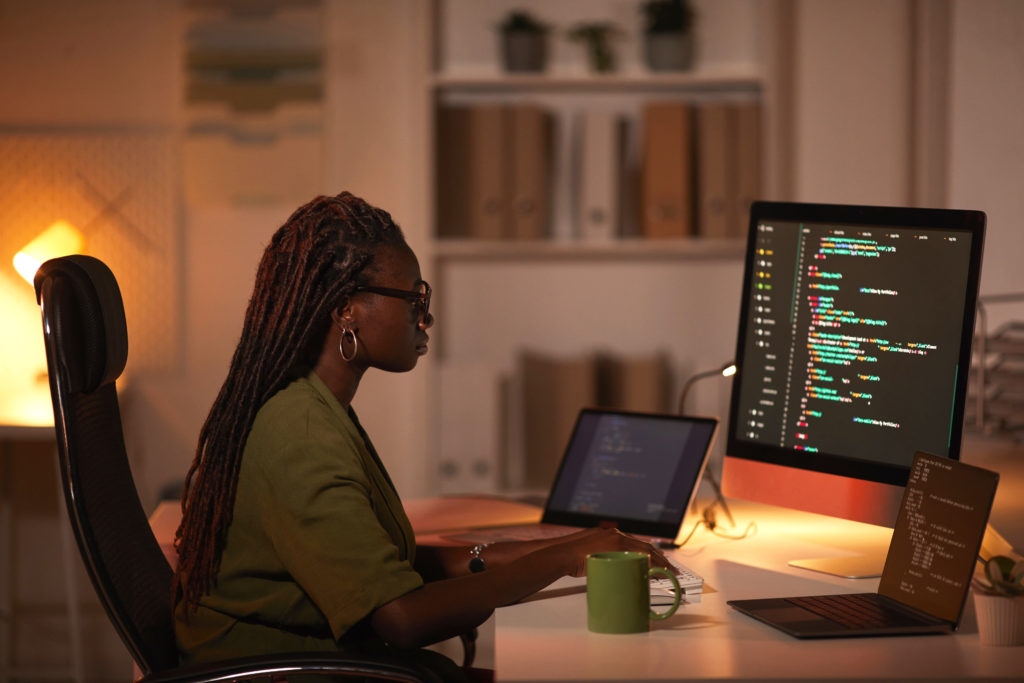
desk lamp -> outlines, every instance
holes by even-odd
[[[23,291],[15,277],[0,284],[0,294],[6,310],[5,337],[0,345],[6,362],[0,373],[0,425],[7,427],[32,427],[53,426],[53,414],[42,346],[39,342],[39,313],[30,289]],[[38,267],[45,261],[53,257],[82,252],[85,241],[81,232],[66,221],[58,220],[40,233],[13,256],[14,269],[31,287]]]
[[[688,394],[693,385],[700,380],[716,376],[729,377],[735,374],[736,368],[734,362],[730,360],[718,368],[698,373],[690,377],[685,383],[681,391],[678,406],[678,414],[685,415],[685,402]],[[707,516],[716,503],[721,506],[731,525],[735,527],[735,521],[721,491],[721,487],[713,473],[709,468],[705,468],[704,475],[714,490],[716,500],[706,509],[704,514],[707,522]]]
[[[80,253],[84,244],[83,234],[67,221],[58,220],[21,249],[14,257],[13,261],[15,269],[29,284],[33,284],[36,271],[45,261],[59,256]]]

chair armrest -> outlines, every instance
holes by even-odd
[[[373,678],[395,681],[407,681],[413,683],[443,683],[451,679],[423,663],[383,656],[328,652],[318,653],[299,653],[279,655],[260,655],[208,663],[188,665],[144,677],[135,683],[189,683],[229,681],[272,677],[277,678],[295,674],[322,674],[334,677]],[[458,667],[452,662],[450,667],[457,672]]]

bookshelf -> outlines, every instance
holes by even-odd
[[[700,163],[697,142],[717,151],[735,137],[712,142],[699,126],[701,111],[724,107],[737,108],[749,103],[758,108],[754,136],[761,138],[761,78],[754,74],[720,70],[667,75],[632,74],[605,76],[579,75],[436,75],[431,84],[435,137],[435,187],[447,183],[460,190],[475,178],[491,176],[495,164],[515,164],[525,145],[546,146],[532,156],[547,156],[548,167],[542,169],[547,175],[549,213],[543,229],[545,240],[587,242],[584,202],[579,196],[590,182],[594,168],[585,155],[597,147],[593,138],[587,138],[588,116],[604,114],[616,131],[597,130],[618,158],[610,162],[621,201],[611,236],[629,238],[644,234],[642,185],[646,174],[645,155],[647,108],[657,104],[678,105],[688,111],[684,124],[687,147],[681,150],[681,157],[695,156],[692,162],[687,161],[682,185],[696,186]],[[471,170],[457,176],[442,165],[452,156],[472,154],[451,145],[451,136],[465,137],[477,114],[485,116],[477,144],[470,135],[465,145],[485,144],[480,157],[464,162]],[[518,139],[516,125],[507,121],[522,110],[546,117],[551,138],[541,143],[528,135]],[[466,230],[451,230],[445,210],[446,199],[439,191],[435,198],[438,209],[434,233],[444,242],[452,231],[464,238]],[[510,179],[506,197],[498,198],[514,212],[519,192]],[[685,213],[700,213],[694,203],[702,199],[695,194],[681,199]],[[696,223],[697,215],[680,236],[704,236],[704,227]],[[461,193],[447,201],[472,205],[474,197]],[[445,123],[446,113],[463,112],[455,124]],[[498,179],[481,180],[492,193]],[[758,158],[755,181],[764,175]],[[445,126],[454,127],[456,132],[445,137]],[[505,149],[498,137],[511,137]],[[504,109],[505,122],[493,121]],[[486,238],[494,239],[494,229],[487,229]],[[479,197],[480,204],[499,200]],[[732,226],[733,236],[741,232],[740,226]],[[500,129],[504,136],[491,132]]]
[[[624,263],[632,261],[677,261],[711,259],[738,259],[743,256],[745,244],[742,240],[706,238],[655,240],[640,238],[623,238],[604,242],[592,241],[568,241],[546,240],[516,241],[489,241],[469,239],[440,239],[434,247],[435,260],[446,265],[477,261],[599,261]]]
[[[767,10],[751,2],[696,3],[704,18],[704,41],[715,44],[704,51],[691,71],[670,73],[646,71],[639,61],[638,2],[536,3],[529,8],[555,25],[550,63],[544,73],[504,73],[498,63],[493,28],[512,2],[436,1],[433,40],[434,67],[426,82],[433,135],[433,224],[428,271],[435,287],[436,326],[432,331],[432,423],[439,426],[434,437],[435,490],[442,493],[514,491],[523,479],[517,469],[523,464],[521,363],[525,351],[573,362],[590,353],[611,353],[628,360],[668,354],[675,390],[690,373],[721,364],[734,341],[743,240],[740,225],[731,236],[704,236],[697,225],[690,237],[644,238],[639,211],[639,169],[641,165],[644,106],[650,102],[682,102],[694,108],[705,102],[761,102],[763,140],[771,111],[771,90],[761,44],[749,35]],[[554,127],[549,224],[542,238],[453,236],[440,217],[437,184],[444,181],[437,135],[443,107],[531,106],[550,112]],[[580,118],[588,110],[612,111],[624,124],[623,161],[634,173],[621,179],[632,186],[625,192],[623,220],[615,235],[596,237],[581,233],[577,198],[581,171],[578,167]],[[582,59],[557,32],[577,18],[603,14],[625,28],[619,70],[609,74],[589,74]],[[724,414],[728,386],[709,388],[695,403],[706,413]],[[771,145],[765,139],[760,163],[763,182],[768,185]]]

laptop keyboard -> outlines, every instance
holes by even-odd
[[[852,629],[877,628],[916,624],[922,620],[892,609],[887,608],[879,603],[875,594],[844,594],[838,595],[786,598],[787,601]]]

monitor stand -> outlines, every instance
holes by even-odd
[[[876,578],[881,576],[888,549],[887,545],[885,548],[871,549],[861,549],[861,554],[846,556],[793,560],[787,563],[791,566],[850,579]]]

